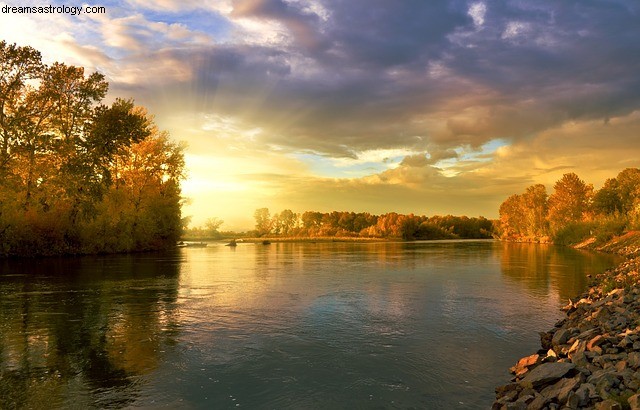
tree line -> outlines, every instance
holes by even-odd
[[[569,244],[577,243],[589,237],[594,237],[600,241],[605,241],[627,230],[640,228],[640,170],[636,168],[626,168],[614,178],[608,178],[600,190],[594,190],[593,185],[585,182],[574,173],[568,173],[555,183],[553,192],[549,196],[544,185],[538,184],[530,186],[523,193],[510,196],[500,205],[499,233],[502,238],[510,240],[535,241]]]
[[[483,217],[451,216],[419,216],[412,214],[404,215],[393,212],[380,215],[374,215],[367,212],[360,213],[341,211],[326,212],[308,211],[301,213],[295,213],[288,209],[271,215],[268,208],[260,208],[255,211],[254,218],[256,222],[255,233],[258,237],[274,236],[295,237],[353,237],[376,238],[391,238],[409,240],[432,239],[471,239],[492,238],[493,226],[491,221]]]
[[[144,108],[135,105],[132,100],[117,99],[110,105],[102,104],[109,87],[104,75],[97,73],[86,74],[84,68],[57,62],[46,66],[37,50],[0,41],[0,255],[39,255],[114,252],[156,249],[175,244],[181,233],[180,186],[184,168],[183,146],[171,141],[167,133],[160,131]]]

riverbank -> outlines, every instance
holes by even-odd
[[[630,232],[600,245],[586,241],[577,247],[585,249],[592,249],[620,254],[628,259],[615,268],[595,276],[589,290],[571,301],[563,308],[567,313],[567,317],[559,321],[551,331],[541,333],[541,349],[535,354],[522,358],[510,370],[514,376],[510,383],[496,388],[496,399],[492,409],[640,409],[640,274],[640,232]]]

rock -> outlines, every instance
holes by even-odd
[[[586,367],[589,363],[589,362],[584,352],[580,352],[572,355],[571,360],[572,363],[579,367]]]
[[[590,398],[596,396],[596,391],[594,385],[589,383],[585,383],[578,387],[575,393],[579,400],[579,406],[585,406],[589,402]]]
[[[568,351],[569,357],[573,354],[577,353],[581,353],[585,352],[586,348],[586,342],[582,340],[576,339]]]
[[[640,410],[640,394],[636,394],[632,396],[628,399],[628,401],[631,410]]]
[[[627,366],[627,362],[624,360],[622,360],[618,362],[614,365],[614,367],[618,373],[619,371],[619,373],[625,370]]]
[[[552,343],[551,343],[553,336],[553,334],[549,332],[541,332],[539,333],[540,337],[540,341],[542,348],[542,349],[547,350],[552,348]]]
[[[562,377],[575,367],[575,365],[571,363],[566,363],[556,362],[554,363],[544,363],[531,370],[520,383],[524,387],[532,387],[534,388],[556,380]]]
[[[594,408],[596,410],[622,410],[622,406],[617,402],[612,400],[606,400],[596,404]]]
[[[578,408],[580,404],[580,400],[578,396],[574,391],[570,391],[567,396],[566,406],[570,409],[576,409]]]
[[[524,375],[528,371],[530,366],[537,364],[540,360],[540,355],[534,354],[535,355],[528,356],[520,359],[514,367],[510,368],[510,371],[517,377]]]
[[[551,400],[557,398],[558,403],[566,403],[569,393],[573,391],[579,384],[580,380],[579,377],[568,379],[570,378],[562,378],[556,383],[543,389],[541,393],[546,399]]]
[[[511,391],[518,391],[522,388],[521,387],[518,383],[512,383],[505,385],[496,387],[495,390],[497,396],[503,396],[507,393]]]
[[[545,397],[539,394],[528,404],[527,409],[530,410],[541,410],[545,407],[546,401]]]
[[[640,352],[633,352],[629,353],[627,358],[628,366],[634,369],[636,369],[640,368]]]
[[[597,335],[587,342],[587,343],[586,347],[588,351],[592,351],[594,350],[593,348],[600,345],[601,344],[605,341],[604,337],[601,335]]]
[[[561,329],[557,330],[555,334],[553,335],[552,340],[552,346],[559,346],[566,343],[569,338],[571,335],[571,333],[569,329],[565,329],[561,328]]]

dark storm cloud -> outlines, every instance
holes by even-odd
[[[377,148],[408,148],[422,153],[435,143],[443,149],[465,146],[478,147],[492,139],[501,138],[517,141],[571,120],[608,119],[640,109],[640,30],[638,5],[631,1],[512,1],[483,3],[472,1],[318,1],[325,14],[316,11],[305,2],[277,0],[235,0],[229,18],[282,23],[293,42],[253,45],[232,43],[175,51],[191,62],[194,73],[189,97],[197,101],[199,110],[235,117],[264,130],[259,142],[297,151],[306,150],[334,156],[355,156],[360,151]],[[482,16],[473,16],[469,8],[484,9]]]

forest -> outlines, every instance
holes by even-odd
[[[158,249],[175,245],[182,229],[180,184],[184,170],[183,145],[172,141],[167,133],[159,130],[145,109],[126,99],[115,99],[111,105],[102,104],[109,87],[104,75],[97,73],[86,74],[84,68],[57,62],[50,65],[44,64],[40,52],[30,47],[22,47],[0,41],[0,256],[26,256],[136,251]]]
[[[626,168],[614,178],[607,179],[602,188],[597,190],[574,173],[568,173],[555,183],[553,191],[549,196],[544,185],[538,184],[530,186],[523,193],[510,196],[500,205],[498,233],[501,238],[509,240],[539,242],[553,242],[558,244],[573,245],[593,237],[597,242],[602,243],[626,231],[640,229],[640,170],[636,168]]]
[[[186,231],[186,236],[194,238],[217,238],[239,236],[301,238],[337,237],[348,238],[376,238],[414,240],[441,239],[487,239],[493,236],[493,222],[483,217],[451,216],[417,216],[413,214],[404,215],[393,212],[380,215],[374,215],[367,212],[358,213],[343,211],[322,212],[310,211],[299,213],[286,209],[272,215],[268,208],[261,208],[254,211],[255,230],[244,235],[232,232],[222,232],[218,230],[224,221],[217,218],[210,218],[202,228],[192,228]]]

